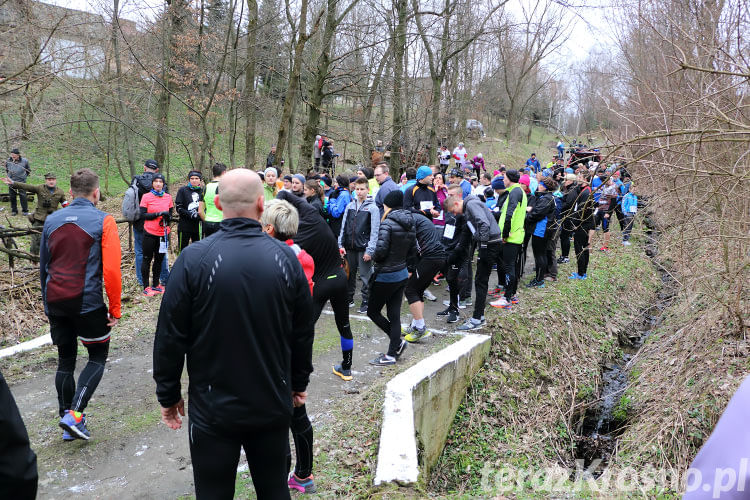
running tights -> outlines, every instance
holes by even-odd
[[[58,344],[58,368],[55,378],[55,386],[58,394],[59,412],[61,419],[67,410],[83,412],[97,387],[102,377],[109,348],[109,339],[101,343],[94,343],[84,344],[88,352],[89,358],[79,377],[77,386],[74,378],[77,350],[77,339],[73,338],[70,342]]]

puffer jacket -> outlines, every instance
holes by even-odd
[[[547,231],[551,227],[551,223],[554,218],[555,204],[553,193],[547,191],[541,192],[538,191],[535,197],[535,202],[531,211],[526,214],[526,223],[530,228],[531,233],[535,236],[544,237]]]
[[[407,267],[407,260],[410,262],[414,261],[416,250],[416,237],[414,217],[412,213],[403,209],[398,209],[390,212],[380,224],[375,251],[373,257],[376,273],[387,273],[399,271]]]
[[[426,216],[415,214],[414,216],[416,237],[416,243],[417,251],[421,259],[445,259],[445,249],[437,232],[433,223]]]

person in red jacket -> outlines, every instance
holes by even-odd
[[[108,353],[111,328],[116,325],[121,315],[121,252],[119,235],[114,217],[95,208],[100,198],[98,175],[89,169],[82,169],[71,175],[70,188],[74,199],[68,207],[54,212],[46,218],[42,233],[40,248],[40,279],[45,312],[49,319],[52,342],[58,349],[58,364],[55,381],[64,440],[82,439],[88,440],[90,435],[83,412],[102,377]],[[77,387],[74,376],[79,336],[88,353],[89,359],[79,376]],[[102,288],[106,289],[108,307],[103,303]]]
[[[165,258],[169,242],[168,237],[170,230],[169,224],[174,206],[171,195],[164,190],[165,180],[162,174],[156,173],[152,179],[152,190],[142,196],[140,204],[141,212],[144,221],[144,233],[142,245],[143,251],[142,265],[140,270],[144,286],[143,295],[151,296],[164,293],[164,288],[160,285],[159,278],[163,259]],[[149,270],[153,259],[153,286],[149,288]]]

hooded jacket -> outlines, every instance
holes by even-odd
[[[385,219],[380,223],[375,252],[372,257],[375,264],[376,273],[387,273],[399,271],[407,267],[407,260],[413,263],[416,250],[416,238],[414,217],[412,213],[402,208],[389,212]]]
[[[374,203],[370,198],[366,198],[364,202],[360,202],[355,198],[347,206],[342,219],[342,224],[341,231],[338,237],[338,244],[340,248],[358,251],[365,251],[369,256],[373,254],[377,240],[380,221],[380,216],[379,211]]]
[[[531,230],[534,236],[540,237],[544,238],[554,218],[555,204],[554,196],[551,192],[546,191],[542,192],[537,192],[536,199],[534,206],[531,211],[526,214],[526,223],[530,225]]]
[[[500,242],[501,238],[501,232],[493,217],[492,213],[482,201],[473,194],[463,200],[463,212],[466,218],[466,223],[468,228],[472,233],[475,241],[482,245],[492,243]]]
[[[248,433],[288,426],[292,415],[291,391],[305,391],[313,368],[311,360],[314,331],[312,300],[307,279],[293,250],[286,244],[263,233],[259,222],[244,217],[222,220],[221,229],[210,238],[191,244],[178,256],[170,275],[170,282],[161,304],[154,342],[153,367],[157,398],[163,407],[173,406],[181,399],[181,378],[186,357],[189,380],[189,415],[191,424],[210,434],[235,440]]]
[[[435,225],[427,218],[418,214],[414,214],[416,241],[416,249],[421,259],[445,259],[445,249],[438,234],[435,229]]]

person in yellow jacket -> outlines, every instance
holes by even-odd
[[[518,183],[520,179],[520,173],[516,170],[510,170],[505,173],[504,182],[508,193],[502,207],[500,218],[498,223],[502,234],[502,247],[501,259],[506,278],[504,295],[489,305],[510,310],[512,304],[518,304],[516,293],[520,271],[517,267],[518,258],[520,254],[525,235],[524,226],[527,204],[527,198],[525,192]]]

